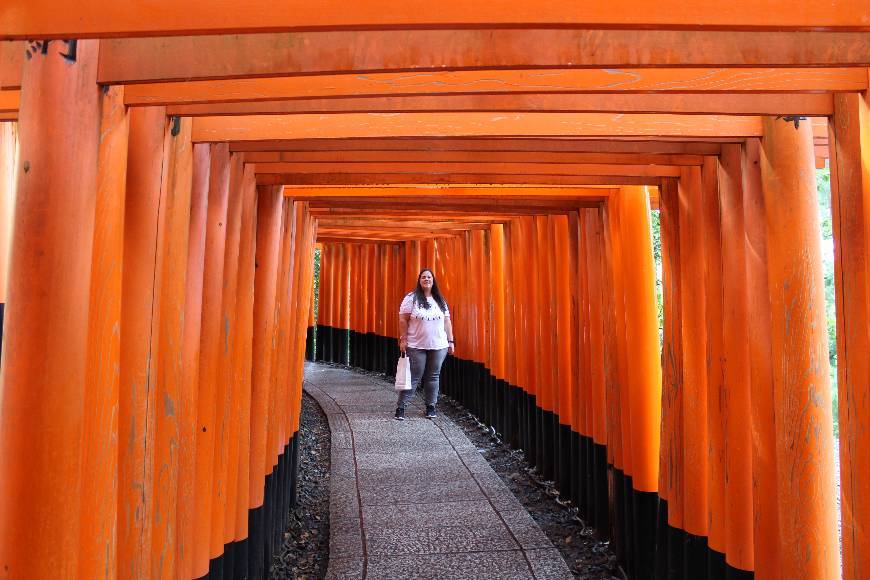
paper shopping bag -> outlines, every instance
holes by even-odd
[[[411,380],[410,359],[403,352],[398,360],[396,372],[395,385],[395,391],[403,391],[410,390],[412,385]]]

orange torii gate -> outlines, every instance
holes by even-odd
[[[396,357],[396,308],[422,266],[434,268],[456,319],[457,353],[445,365],[443,388],[528,457],[612,544],[632,577],[862,578],[870,566],[870,491],[868,266],[870,178],[870,9],[865,0],[838,0],[832,4],[738,0],[725,7],[669,2],[653,7],[631,0],[584,6],[573,3],[317,3],[190,3],[144,7],[96,1],[77,3],[75,14],[59,2],[9,0],[0,10],[0,291],[5,310],[0,406],[0,568],[7,577],[263,577],[293,499],[303,358],[316,340],[318,359],[389,373]],[[836,268],[842,550],[838,544],[827,351],[814,170],[830,160]],[[659,351],[649,208],[661,210],[664,330]],[[322,248],[317,319],[311,283],[315,246]]]

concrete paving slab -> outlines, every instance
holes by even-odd
[[[514,540],[505,526],[500,523],[493,526],[466,527],[460,526],[419,528],[414,526],[407,526],[403,528],[368,528],[366,537],[368,554],[373,555],[424,554],[445,553],[476,552],[490,551],[496,546],[500,549],[519,549],[519,545]]]
[[[528,562],[520,550],[511,551],[443,554],[396,556],[370,556],[368,564],[368,578],[382,580],[406,579],[411,580],[465,580],[475,578],[488,578],[504,580],[526,580],[533,579]]]
[[[407,421],[399,422],[393,419],[395,395],[390,382],[336,367],[306,363],[304,387],[327,413],[332,434],[330,494],[330,561],[327,578],[393,579],[398,578],[493,578],[520,579],[571,578],[570,571],[559,553],[460,428],[443,416],[431,421],[421,417],[422,402],[417,396],[407,411]]]

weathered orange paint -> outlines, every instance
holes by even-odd
[[[753,534],[756,574],[760,577],[778,578],[780,574],[779,510],[770,508],[778,502],[775,412],[773,377],[773,357],[771,347],[771,319],[767,266],[766,206],[761,184],[759,139],[748,140],[743,147],[743,162],[742,166],[746,239],[747,300],[750,318],[754,323],[750,325],[748,331],[751,402],[753,489]]]
[[[0,567],[6,575],[26,577],[75,576],[78,570],[81,508],[83,433],[85,422],[83,405],[87,387],[88,338],[92,253],[98,192],[99,127],[101,122],[99,93],[95,85],[98,42],[79,42],[79,59],[73,64],[62,59],[63,45],[59,43],[26,63],[23,71],[19,161],[15,202],[15,226],[11,246],[2,367],[3,402],[0,411],[0,533]],[[74,110],[66,105],[70,102],[78,103]]]
[[[150,575],[154,507],[155,423],[157,408],[157,357],[150,356],[156,341],[155,332],[159,327],[160,314],[155,308],[155,294],[159,287],[155,279],[158,257],[158,226],[167,126],[164,109],[158,107],[131,111],[124,227],[124,265],[123,270],[119,402],[119,443],[118,486],[118,574],[122,579]]]
[[[870,472],[867,450],[870,446],[870,403],[867,396],[867,386],[870,382],[870,364],[866,355],[870,350],[870,230],[870,108],[867,95],[858,94],[836,95],[834,102],[834,117],[829,125],[831,149],[831,183],[835,252],[840,449],[842,504],[843,573],[845,578],[860,578],[870,567],[870,534],[866,522],[870,521],[870,488],[864,474]]]
[[[696,276],[705,270],[705,226],[710,227],[705,219],[705,193],[701,168],[684,168],[678,185],[679,204],[680,282],[683,362],[682,403],[683,433],[683,529],[695,535],[706,536],[707,531],[707,349],[704,284],[696,281]],[[715,195],[711,201],[715,204]]]
[[[746,232],[744,222],[742,163],[741,146],[736,144],[723,146],[719,171],[719,197],[721,213],[722,261],[722,277],[723,319],[729,321],[722,325],[723,339],[723,376],[724,380],[726,419],[724,440],[726,449],[725,477],[726,561],[735,568],[750,571],[754,569],[752,483],[752,440],[751,425],[744,420],[751,412],[751,399],[748,335],[750,323],[747,299],[746,250]]]
[[[767,222],[768,283],[771,307],[771,342],[774,359],[773,372],[777,465],[781,571],[783,577],[837,577],[840,572],[840,553],[836,539],[836,518],[833,479],[832,421],[820,243],[811,127],[803,122],[799,127],[773,118],[765,118],[760,163]]]
[[[214,475],[214,456],[216,429],[215,387],[219,376],[220,339],[222,326],[221,307],[223,290],[224,258],[226,243],[230,161],[227,145],[211,145],[211,155],[208,188],[208,203],[204,262],[198,394],[197,409],[195,491],[193,566],[193,576],[199,577],[207,574],[211,555],[212,503]]]
[[[209,178],[211,157],[209,144],[196,144],[193,149],[190,219],[182,347],[182,388],[179,400],[179,415],[180,431],[177,512],[177,559],[176,568],[178,576],[185,578],[193,577],[195,534],[197,413],[199,400],[200,350],[206,244],[206,232],[208,212]]]
[[[120,334],[124,215],[129,118],[123,104],[123,88],[111,88],[101,99],[101,125],[98,162],[97,191],[89,313],[87,375],[84,408],[82,471],[89,476],[82,479],[80,551],[78,574],[83,577],[117,573],[116,546],[118,443],[119,370],[115,363],[120,355]],[[5,295],[6,247],[0,249],[3,255],[1,290]]]

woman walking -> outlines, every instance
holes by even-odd
[[[401,304],[399,311],[399,347],[410,359],[412,386],[410,390],[400,391],[395,416],[397,420],[404,420],[405,409],[422,381],[426,408],[426,417],[431,419],[436,417],[436,406],[438,397],[440,370],[448,351],[452,354],[454,349],[453,329],[447,304],[440,292],[433,271],[424,268],[418,276],[417,284],[414,290],[406,295]]]

